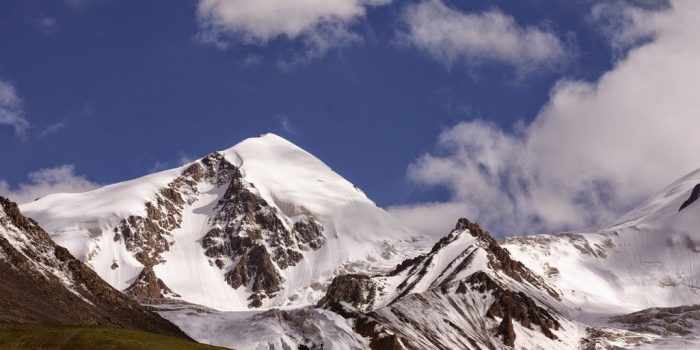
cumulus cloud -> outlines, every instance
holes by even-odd
[[[30,124],[28,120],[24,118],[24,113],[22,107],[22,101],[17,95],[14,86],[7,82],[0,80],[0,125],[8,125],[14,128],[15,134],[22,139],[26,139],[26,131]]]
[[[73,165],[62,165],[57,167],[41,169],[28,174],[28,182],[19,184],[16,188],[11,188],[9,184],[5,181],[0,180],[0,195],[7,197],[16,202],[23,204],[52,193],[73,193],[89,191],[98,187],[98,185],[81,175],[77,175]]]
[[[425,52],[432,58],[449,66],[459,63],[474,65],[487,61],[509,65],[522,72],[528,71],[536,67],[560,64],[567,56],[565,46],[559,38],[549,30],[539,27],[519,25],[514,18],[498,10],[493,10],[477,13],[465,13],[448,7],[441,0],[425,0],[419,3],[408,6],[404,13],[405,30],[401,34],[402,41]]]
[[[696,39],[700,28],[700,2],[692,0],[675,0],[665,11],[633,8],[622,13],[632,27],[625,40],[633,40],[632,32],[649,37],[642,45],[633,48],[596,82],[562,80],[553,87],[549,100],[532,122],[508,133],[485,121],[463,122],[440,134],[435,152],[423,155],[410,166],[408,173],[410,179],[421,185],[447,187],[452,195],[451,202],[441,204],[463,209],[461,215],[470,217],[501,234],[554,231],[602,226],[671,182],[700,166],[700,99],[696,96],[700,88],[700,42]],[[394,212],[409,222],[440,220],[441,206],[432,203],[394,208]],[[456,217],[449,222],[435,224],[450,226]]]
[[[364,17],[368,8],[387,4],[392,0],[258,0],[254,1],[244,0],[199,0],[197,8],[197,15],[200,29],[199,38],[204,42],[224,48],[234,43],[256,44],[261,45],[278,38],[301,39],[308,50],[302,57],[310,58],[321,55],[330,48],[344,45],[360,40],[359,35],[351,31],[350,26],[356,21]]]

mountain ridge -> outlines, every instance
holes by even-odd
[[[5,198],[0,197],[0,276],[4,282],[0,285],[0,293],[4,296],[0,302],[0,322],[36,322],[92,326],[96,325],[137,329],[188,339],[177,327],[141,306],[136,302],[113,289],[95,273],[72,256],[66,249],[55,244],[37,223],[21,214],[17,205]]]
[[[435,348],[500,349],[520,348],[583,349],[644,346],[661,342],[693,342],[698,327],[688,317],[694,314],[694,307],[672,308],[700,302],[698,276],[692,259],[699,249],[697,207],[693,201],[680,211],[682,204],[692,198],[692,190],[700,181],[700,171],[689,174],[600,232],[511,237],[498,241],[475,223],[462,218],[446,236],[434,240],[404,227],[363,193],[314,156],[278,136],[269,134],[246,140],[229,149],[213,153],[177,168],[81,194],[49,196],[21,207],[52,230],[52,238],[76,252],[110,284],[151,306],[197,341],[240,348],[332,348],[411,349]],[[655,318],[671,314],[667,329]]]

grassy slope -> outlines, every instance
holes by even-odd
[[[190,342],[181,339],[133,330],[99,327],[60,326],[40,324],[0,324],[0,349],[6,350],[25,349],[60,350],[66,349],[75,350],[91,350],[95,349],[108,350],[157,350],[161,349],[168,350],[214,350],[222,348]]]

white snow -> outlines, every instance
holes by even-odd
[[[288,320],[281,316],[276,309],[265,312],[254,311],[224,312],[186,303],[155,304],[163,317],[180,326],[185,333],[197,341],[202,343],[239,349],[261,350],[276,349],[297,349],[300,344],[310,345],[308,341],[318,344],[323,344],[323,349],[341,350],[350,349],[367,349],[367,341],[353,331],[351,326],[340,316],[327,310],[312,308],[304,308],[293,310],[285,310]]]

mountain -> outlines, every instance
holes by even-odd
[[[154,309],[197,341],[240,349],[428,349],[566,349],[637,348],[665,346],[695,346],[700,329],[700,308],[697,260],[700,220],[700,171],[690,174],[600,232],[523,236],[497,240],[475,223],[460,218],[452,231],[440,239],[419,235],[373,203],[365,194],[312,155],[276,135],[265,134],[173,169],[80,194],[53,194],[22,206],[22,210],[46,227],[54,241],[68,249],[108,283]]]
[[[91,326],[104,326],[135,329],[183,338],[188,338],[178,328],[158,315],[147,310],[103,281],[99,276],[82,263],[74,258],[67,250],[55,244],[44,230],[34,221],[23,216],[15,203],[0,197],[0,293],[0,323],[44,323]]]
[[[352,319],[357,331],[371,339],[370,346],[375,349],[394,348],[422,349],[435,348],[493,349],[508,346],[521,348],[556,347],[570,348],[577,343],[576,327],[558,312],[557,305],[560,300],[558,292],[521,263],[512,259],[508,251],[500,247],[489,233],[465,219],[460,219],[453,231],[437,242],[429,252],[405,261],[387,274],[371,276],[355,274],[336,277],[319,305]]]
[[[236,311],[275,306],[309,305],[324,295],[323,286],[338,273],[389,269],[404,258],[419,253],[423,240],[366,197],[364,193],[310,154],[278,136],[268,134],[248,139],[229,149],[214,153],[181,167],[80,194],[54,194],[22,206],[22,210],[46,227],[52,238],[86,263],[115,288],[141,298],[169,297],[225,311]]]

